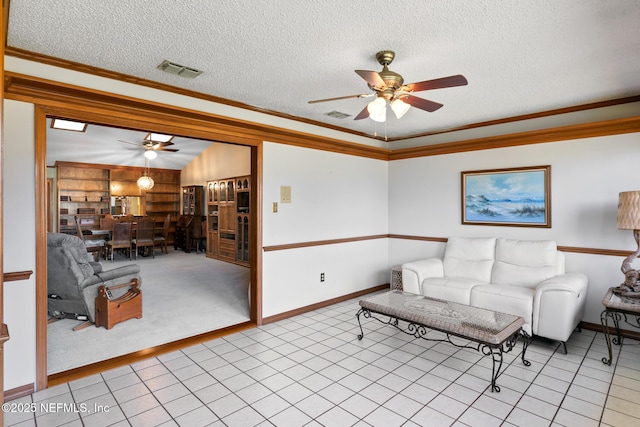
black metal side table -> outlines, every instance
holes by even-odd
[[[620,333],[620,323],[621,321],[630,326],[640,329],[640,298],[635,298],[621,297],[613,292],[615,288],[611,287],[608,291],[602,301],[605,309],[601,314],[601,323],[603,327],[608,350],[608,358],[602,358],[603,364],[611,365],[612,359],[612,342],[616,345],[621,345],[623,338]],[[612,339],[609,324],[609,319],[611,319],[617,335]]]

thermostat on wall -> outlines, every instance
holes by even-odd
[[[281,186],[280,191],[281,203],[291,203],[291,187],[289,186]]]

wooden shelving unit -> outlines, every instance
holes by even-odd
[[[136,182],[145,169],[141,167],[132,167],[64,162],[57,162],[57,187],[59,202],[58,223],[60,232],[76,234],[74,216],[78,214],[78,209],[88,209],[80,215],[81,222],[85,222],[83,229],[99,228],[99,218],[112,212],[111,197],[120,197],[139,198],[140,210],[139,214],[156,217],[157,227],[161,228],[167,214],[171,215],[171,223],[168,243],[173,244],[174,240],[175,227],[180,211],[181,191],[179,170],[159,169],[149,169],[149,175],[154,181],[154,187],[148,191],[141,191],[137,186]],[[88,213],[92,208],[94,213]]]
[[[83,230],[99,228],[99,220],[102,216],[110,211],[110,171],[106,168],[87,167],[80,164],[75,164],[56,162],[57,172],[57,192],[59,200],[58,221],[60,233],[77,234],[75,222],[75,217],[78,216]]]

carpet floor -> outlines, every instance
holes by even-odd
[[[249,320],[248,288],[250,279],[250,268],[208,258],[202,253],[187,253],[170,249],[168,254],[156,253],[156,257],[140,257],[131,261],[121,258],[111,261],[101,261],[105,270],[133,262],[141,267],[143,314],[142,319],[132,319],[118,324],[109,330],[92,326],[75,332],[71,329],[82,322],[67,319],[48,324],[48,373],[52,374],[207,332],[238,324]]]

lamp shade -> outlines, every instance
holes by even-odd
[[[619,199],[617,217],[617,229],[636,230],[640,230],[640,191],[619,192]]]
[[[396,99],[391,102],[391,108],[393,111],[397,119],[399,119],[410,109],[410,105],[406,103],[400,99]]]
[[[367,109],[369,113],[369,117],[373,120],[379,122],[384,122],[386,119],[386,101],[383,97],[379,97],[372,101],[368,104]]]
[[[144,156],[148,159],[151,160],[155,159],[158,155],[156,151],[151,150],[147,150],[144,152]]]

